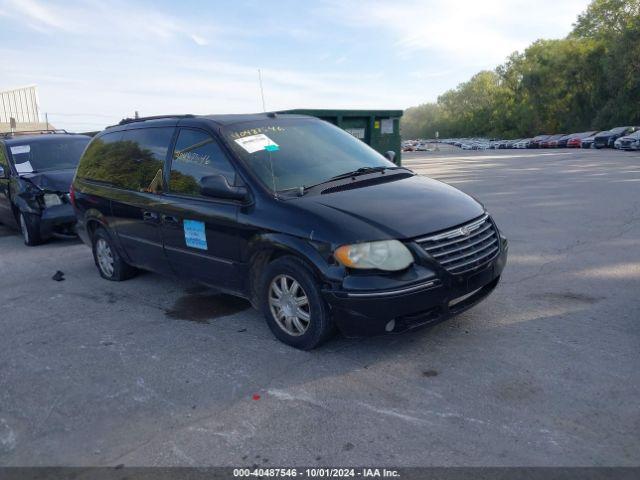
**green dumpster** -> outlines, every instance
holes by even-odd
[[[277,112],[285,114],[299,114],[313,116],[329,122],[345,130],[355,137],[363,141],[383,155],[386,151],[393,151],[395,155],[394,163],[401,166],[401,140],[399,128],[400,118],[403,114],[403,110],[335,110],[313,109],[294,109]]]

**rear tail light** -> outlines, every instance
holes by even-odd
[[[73,207],[75,208],[75,193],[74,189],[73,184],[70,185],[69,198],[70,202]]]

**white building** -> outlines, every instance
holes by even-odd
[[[52,125],[47,125],[40,116],[37,86],[33,85],[24,87],[7,90],[0,90],[0,132],[6,132],[11,131],[11,119],[15,119],[15,131],[52,129]]]

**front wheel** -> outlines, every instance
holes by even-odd
[[[333,334],[334,330],[329,309],[321,295],[319,285],[310,269],[301,261],[294,257],[287,256],[276,259],[267,266],[262,277],[262,309],[268,325],[273,334],[281,341],[296,348],[304,350],[310,350],[321,344]]]
[[[102,228],[98,228],[93,235],[93,254],[95,263],[101,276],[107,280],[116,281],[122,281],[132,277],[136,274],[136,269],[125,262],[118,252],[110,236],[106,230]]]
[[[25,245],[30,246],[35,246],[42,243],[42,239],[40,233],[40,218],[36,215],[20,212],[19,215],[19,220],[20,228]]]

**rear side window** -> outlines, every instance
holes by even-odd
[[[235,181],[235,171],[216,140],[210,135],[204,131],[187,129],[181,129],[178,136],[173,154],[169,186],[170,192],[186,195],[200,196],[200,180],[204,177],[212,175],[223,175],[232,186]]]
[[[174,127],[163,127],[131,130],[124,133],[122,142],[129,151],[126,162],[123,166],[123,174],[120,186],[128,189],[154,193],[162,190],[162,173],[165,161],[174,132]]]
[[[174,127],[159,127],[109,133],[93,141],[85,154],[78,170],[78,176],[84,178],[108,183],[114,186],[136,191],[156,193],[162,190],[162,172],[165,160],[174,131]]]
[[[122,132],[108,133],[96,138],[90,143],[83,156],[79,164],[76,177],[90,180],[113,184],[120,164],[124,156],[124,153],[120,141],[122,137]]]

